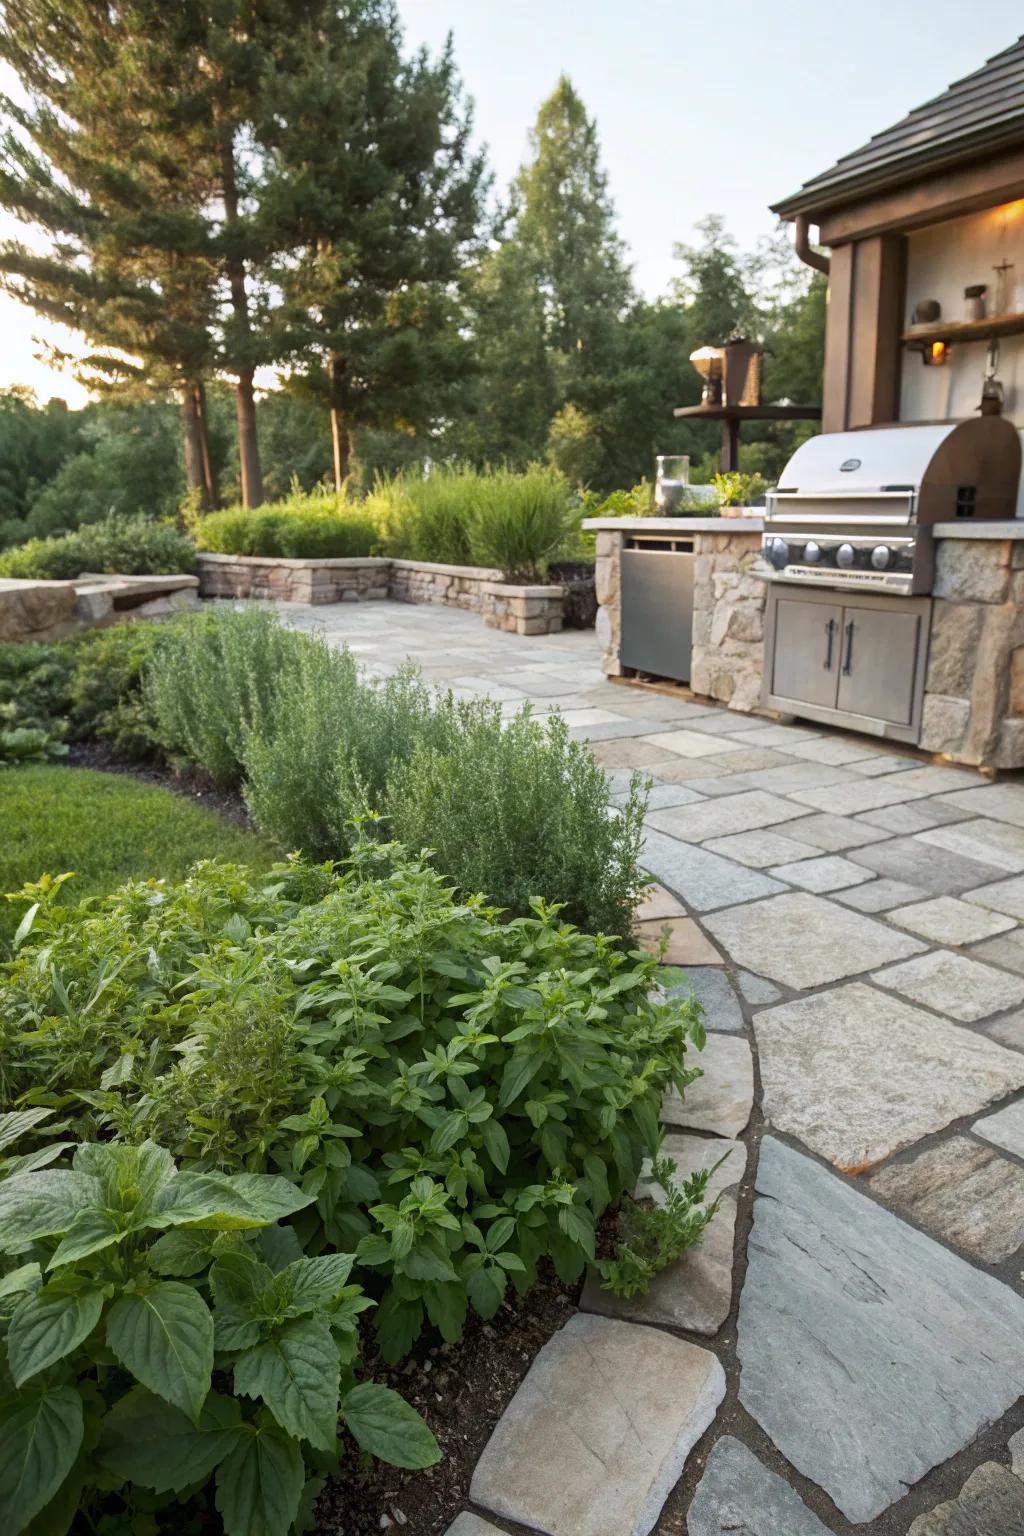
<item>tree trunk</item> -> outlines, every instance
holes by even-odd
[[[245,278],[244,259],[234,252],[230,238],[231,227],[237,223],[238,203],[233,136],[230,125],[223,125],[221,131],[222,188],[226,226],[229,232],[228,252],[225,261],[233,311],[243,355],[249,351],[248,344],[251,332]],[[258,445],[253,384],[254,371],[251,363],[246,362],[235,369],[237,375],[236,404],[242,499],[244,506],[253,507],[263,504],[264,494]]]
[[[181,398],[181,412],[186,483],[189,494],[198,492],[199,503],[203,510],[210,510],[203,467],[203,425],[200,419],[195,385],[191,380],[182,385]]]
[[[342,400],[341,384],[344,371],[344,360],[336,356],[331,358],[330,371],[330,410],[335,484],[336,492],[341,493],[351,468],[351,436]]]

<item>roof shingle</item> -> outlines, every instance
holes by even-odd
[[[772,206],[774,212],[789,219],[799,214],[816,215],[870,193],[886,190],[914,176],[1024,143],[1024,36],[973,72],[842,158],[831,168],[805,183],[799,191]]]

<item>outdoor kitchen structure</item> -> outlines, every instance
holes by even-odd
[[[932,753],[988,769],[1024,768],[1024,497],[1021,486],[1021,431],[1024,427],[1024,38],[776,205],[774,211],[794,223],[797,252],[829,276],[821,432],[792,456],[762,513],[716,518],[596,519],[598,631],[610,677],[672,678],[742,711],[760,709],[832,723],[919,746]],[[657,584],[645,577],[644,559],[662,564]]]

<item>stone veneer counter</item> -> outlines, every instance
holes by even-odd
[[[937,545],[929,651],[919,747],[956,761],[988,769],[1024,768],[1024,520],[1020,521],[936,524],[933,530]],[[693,538],[694,567],[693,638],[690,685],[693,691],[747,712],[760,707],[764,664],[765,612],[768,588],[760,553],[763,518],[749,513],[736,517],[590,519],[583,526],[596,533],[597,631],[605,674],[616,677],[626,673],[620,659],[620,556],[627,539],[636,535]]]

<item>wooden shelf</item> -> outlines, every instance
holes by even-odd
[[[904,345],[922,344],[926,346],[938,341],[951,345],[958,342],[981,341],[1024,333],[1024,312],[987,317],[983,319],[963,322],[942,321],[909,329],[903,332],[901,340]]]
[[[697,418],[735,422],[759,420],[815,420],[821,417],[821,407],[808,405],[711,405],[703,403],[694,406],[676,408],[673,413],[674,417]]]

